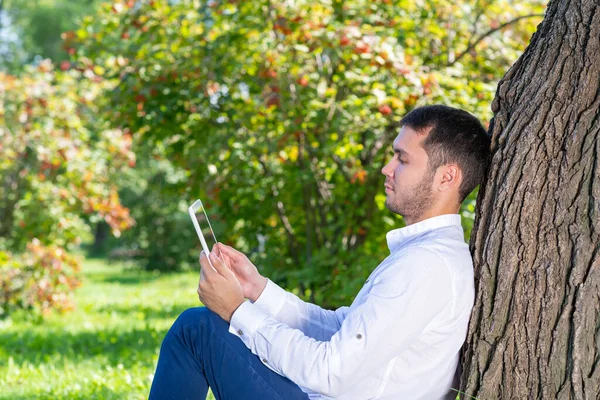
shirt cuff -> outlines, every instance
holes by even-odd
[[[263,291],[257,300],[253,304],[269,315],[275,317],[281,310],[287,299],[287,292],[269,279],[267,277],[267,283]]]
[[[261,309],[248,301],[244,301],[235,311],[232,316],[230,321],[229,332],[239,337],[250,350],[254,353],[254,336],[260,326],[269,316]]]

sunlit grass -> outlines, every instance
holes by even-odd
[[[84,260],[84,284],[76,293],[77,310],[65,315],[52,315],[42,322],[28,320],[21,314],[16,314],[9,320],[0,322],[0,399],[64,399],[143,399],[147,398],[162,339],[177,315],[187,308],[200,305],[195,292],[198,275],[194,273],[163,275],[126,269],[120,264],[109,265],[104,260]]]

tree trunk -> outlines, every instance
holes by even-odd
[[[491,125],[493,158],[487,181],[480,189],[476,217],[470,244],[475,266],[476,300],[463,353],[462,391],[479,399],[600,399],[600,116],[600,0],[550,1],[545,18],[532,38],[530,46],[500,82],[492,107],[495,115]]]
[[[109,227],[107,223],[103,221],[99,221],[96,225],[94,236],[94,241],[92,247],[92,255],[97,256],[104,255],[106,250],[105,245],[106,241],[109,236]]]

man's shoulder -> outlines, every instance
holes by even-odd
[[[382,269],[390,269],[390,271],[403,276],[423,273],[447,275],[448,274],[453,275],[462,271],[472,271],[472,259],[467,245],[449,246],[443,243],[430,242],[426,243],[414,243],[406,246],[391,254]]]
[[[410,278],[411,276],[433,271],[439,273],[443,273],[448,267],[446,261],[442,255],[437,251],[428,246],[418,245],[409,245],[394,253],[383,263],[377,268],[375,272],[384,275],[388,278],[395,276],[401,279]]]
[[[406,259],[422,257],[423,258],[440,258],[444,261],[450,261],[455,262],[458,260],[471,261],[471,256],[469,247],[462,236],[455,235],[451,236],[445,235],[435,232],[430,232],[419,240],[414,241],[402,246],[393,254],[394,258],[401,259]]]
[[[377,290],[389,296],[401,294],[410,295],[424,290],[436,294],[436,298],[445,301],[450,299],[452,295],[452,285],[453,277],[449,267],[440,255],[426,247],[416,246],[411,246],[377,268],[370,278],[373,290]]]
[[[417,262],[420,264],[427,261],[431,261],[435,263],[442,262],[444,261],[442,248],[434,242],[429,243],[412,243],[405,246],[398,250],[390,257],[392,262],[402,263],[409,262]]]

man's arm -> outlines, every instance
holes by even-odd
[[[343,307],[333,311],[325,310],[318,306],[310,303],[304,302],[292,293],[287,292],[271,281],[261,275],[253,264],[244,254],[229,246],[219,243],[214,252],[221,255],[226,265],[235,275],[242,287],[244,295],[247,298],[266,314],[291,327],[302,331],[306,335],[321,340],[327,340],[338,330],[347,312],[348,307]]]
[[[326,310],[312,303],[305,302],[292,293],[286,291],[267,278],[266,286],[258,298],[253,305],[261,310],[267,315],[272,317],[276,320],[285,324],[289,327],[299,330],[309,337],[319,340],[328,340],[334,333],[338,331],[350,307],[340,307],[334,311],[330,310]]]
[[[336,397],[348,390],[363,378],[373,373],[410,346],[426,327],[452,300],[450,273],[442,259],[430,251],[420,251],[412,254],[396,265],[386,269],[378,276],[364,302],[352,308],[347,314],[338,331],[329,340],[321,341],[308,337],[302,332],[276,320],[254,304],[246,301],[233,313],[230,324],[230,332],[239,336],[251,351],[259,356],[274,371],[290,379],[300,386],[331,397]]]

